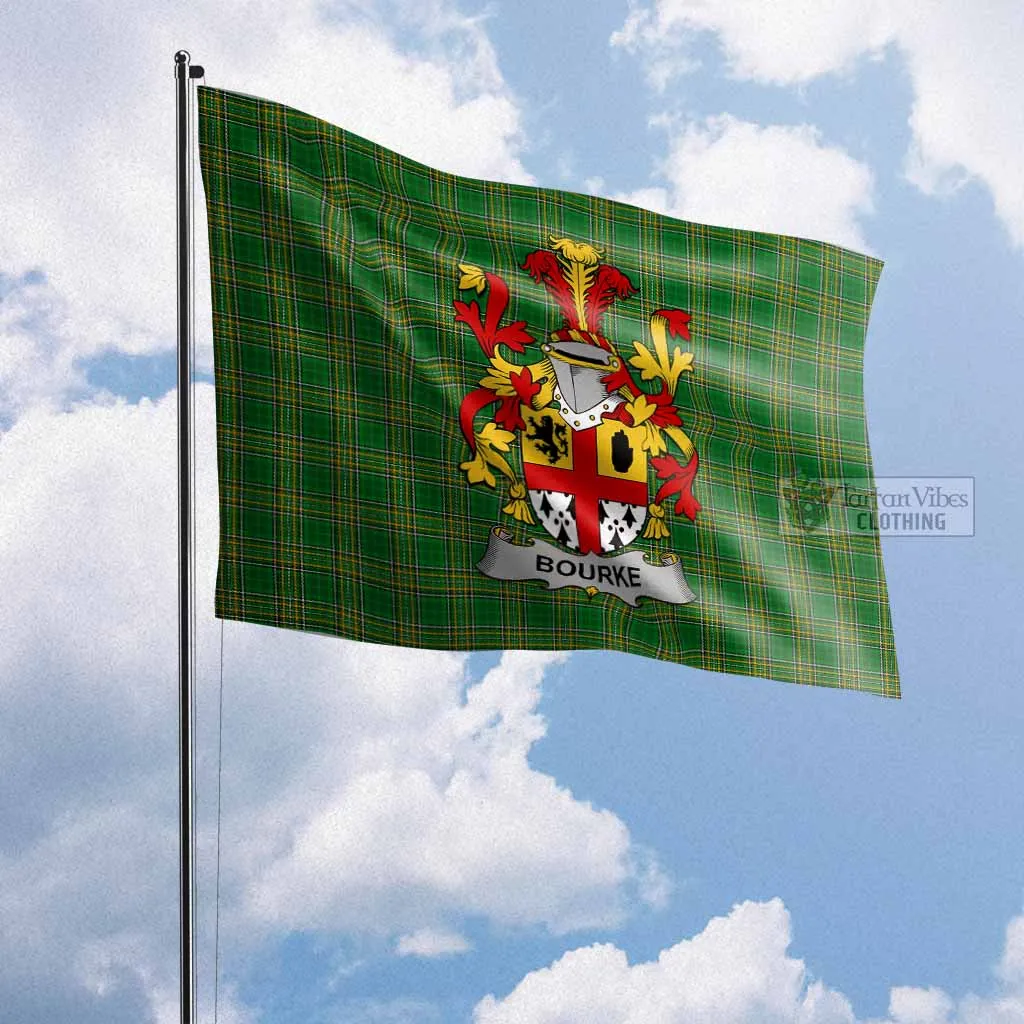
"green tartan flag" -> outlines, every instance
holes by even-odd
[[[843,503],[844,488],[874,486],[861,391],[864,336],[881,263],[863,255],[815,241],[687,223],[606,199],[444,174],[301,112],[258,98],[202,87],[199,132],[210,236],[220,497],[218,616],[384,643],[443,649],[617,649],[712,670],[900,695],[879,539]]]

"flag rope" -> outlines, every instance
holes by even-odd
[[[220,619],[220,635],[218,723],[217,772],[217,801],[215,891],[214,962],[214,1024],[217,1024],[219,1007],[219,954],[220,888],[221,855],[222,767],[223,707],[224,673],[224,619]]]
[[[223,690],[224,684],[224,619],[220,623],[219,649],[217,769],[214,901],[213,1024],[219,1021],[219,957],[222,791]],[[188,386],[190,394],[191,494],[195,513],[195,496],[198,492],[198,438],[194,375],[197,361],[195,288],[189,290],[189,369]],[[198,653],[197,582],[198,516],[193,514],[191,518],[190,580],[192,624],[191,637],[191,666],[193,691],[195,684]],[[196,279],[195,215],[197,182],[196,165],[196,147],[192,144],[191,131],[188,141],[190,166],[189,189],[189,210],[190,226],[188,243],[191,281]],[[190,74],[187,82],[189,111],[193,111],[198,77],[205,85],[205,75],[202,68],[197,67],[198,75]],[[198,907],[198,880],[194,877],[194,905]],[[193,804],[193,838],[195,834],[195,804]]]
[[[197,420],[195,396],[196,332],[195,286],[189,288],[189,371],[188,376],[190,428],[190,460],[191,542],[189,555],[190,567],[189,573],[191,624],[190,687],[194,695],[196,687],[198,646],[197,641],[197,577],[198,517],[196,513],[197,475]],[[192,136],[196,84],[190,68],[187,84],[189,120],[189,137],[187,141],[190,162],[189,177],[189,211],[190,225],[188,241],[190,269],[190,281],[194,283],[196,278],[195,231],[196,149]],[[192,826],[193,864],[196,859],[196,802],[193,797],[192,810]],[[192,880],[193,888],[193,905],[198,911],[198,873],[194,871]],[[195,915],[193,921],[193,943],[195,943]],[[191,753],[195,760],[195,747]],[[195,777],[193,765],[193,787]]]

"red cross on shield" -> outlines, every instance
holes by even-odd
[[[611,552],[627,545],[639,532],[646,518],[648,501],[647,456],[640,446],[641,432],[613,420],[599,421],[596,425],[576,427],[551,406],[539,412],[523,407],[525,427],[522,440],[525,479],[532,505],[545,529],[562,544],[583,554]]]

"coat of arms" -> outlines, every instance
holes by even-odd
[[[524,321],[502,323],[510,292],[502,277],[469,264],[459,264],[461,291],[476,291],[481,300],[455,301],[456,320],[470,327],[489,363],[478,387],[463,398],[459,421],[472,456],[460,465],[470,484],[496,488],[499,475],[508,483],[508,500],[501,510],[521,525],[541,525],[555,543],[537,538],[520,545],[500,526],[493,531],[480,570],[501,579],[543,579],[550,587],[575,586],[616,595],[631,604],[644,596],[678,604],[694,600],[676,555],[662,555],[656,564],[630,546],[638,541],[668,539],[667,510],[693,521],[701,507],[691,491],[699,459],[674,402],[681,378],[693,369],[693,355],[679,344],[690,340],[688,312],[660,309],[650,316],[650,345],[634,340],[632,357],[625,361],[603,332],[603,316],[616,299],[626,300],[637,291],[628,277],[588,244],[552,237],[551,248],[530,252],[521,267],[556,300],[565,323],[538,346]],[[479,414],[490,408],[490,419],[478,428]]]

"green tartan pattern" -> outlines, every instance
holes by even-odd
[[[796,238],[692,224],[596,197],[469,179],[437,171],[286,106],[236,93],[199,89],[201,163],[208,208],[214,327],[220,522],[217,615],[389,644],[445,649],[617,649],[712,670],[899,696],[898,674],[879,542],[876,533],[786,530],[778,480],[802,473],[813,479],[873,480],[862,395],[863,340],[881,262],[838,247]],[[689,311],[695,373],[685,375],[675,398],[701,460],[693,490],[703,506],[694,523],[668,512],[669,539],[635,543],[651,557],[676,552],[698,600],[685,606],[644,599],[635,609],[612,595],[492,579],[476,569],[492,527],[501,523],[520,541],[546,534],[501,514],[508,492],[468,483],[458,465],[471,457],[457,420],[462,397],[477,386],[488,365],[471,332],[453,319],[461,262],[502,275],[512,293],[505,321],[524,320],[539,341],[564,323],[545,291],[520,269],[525,253],[547,246],[552,235],[591,243],[640,288],[606,315],[604,332],[627,358],[657,308]]]

